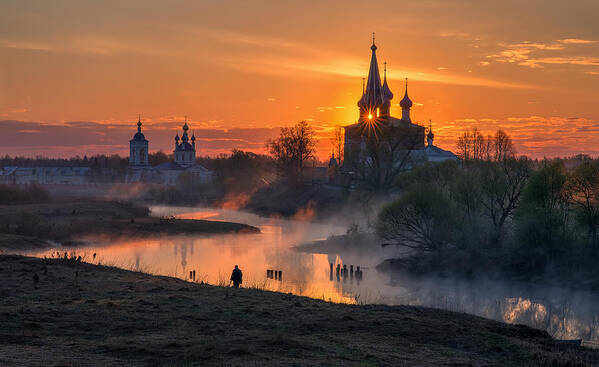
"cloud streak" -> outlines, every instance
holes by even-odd
[[[475,127],[485,134],[493,134],[497,129],[502,129],[512,136],[519,153],[536,158],[573,155],[583,153],[599,156],[599,147],[595,144],[599,139],[599,122],[590,118],[575,117],[516,116],[501,119],[487,118],[466,118],[434,123],[433,128],[437,145],[446,149],[455,149],[455,144],[459,136],[464,132]],[[127,155],[129,142],[136,128],[134,123],[65,122],[61,124],[52,124],[7,120],[0,122],[0,128],[4,132],[0,137],[0,154],[36,156],[41,155],[60,157],[91,155],[102,153]],[[197,123],[191,123],[191,127],[195,134],[199,147],[198,155],[213,155],[229,152],[233,149],[249,150],[260,153],[265,153],[265,142],[279,135],[279,128],[237,128],[231,129],[209,128],[197,128]],[[180,122],[157,121],[150,124],[144,124],[143,132],[150,142],[150,151],[171,151],[174,135],[180,131]],[[312,124],[317,134],[319,153],[323,159],[330,151],[330,138],[334,125],[320,124]]]
[[[236,51],[235,55],[220,54],[215,56],[220,64],[239,71],[291,78],[303,78],[308,77],[319,78],[323,75],[362,78],[368,69],[368,57],[357,57],[327,49],[318,48],[310,45],[278,38],[194,27],[184,27],[197,33],[210,38],[214,41],[240,46],[253,46],[244,52]],[[404,68],[400,71],[389,70],[388,78],[394,80],[402,80],[406,77],[415,80],[438,83],[460,85],[505,88],[536,88],[530,84],[480,78],[444,72],[445,68],[426,70],[412,70]],[[446,37],[453,36],[447,33]]]
[[[545,56],[556,51],[564,51],[568,45],[587,45],[597,43],[597,41],[580,39],[571,39],[566,39],[558,40],[552,43],[535,43],[526,41],[521,43],[511,44],[499,44],[505,49],[486,57],[500,63],[514,63],[518,65],[533,68],[542,68],[544,64],[551,64],[562,65],[566,64],[584,66],[595,66],[599,65],[599,57],[591,56],[566,55],[552,56]]]
[[[29,51],[35,51],[61,53],[86,54],[98,56],[111,56],[119,54],[143,54],[150,55],[165,54],[164,52],[149,46],[143,46],[136,42],[126,42],[122,40],[106,37],[91,35],[79,35],[69,37],[59,41],[54,40],[48,41],[41,41],[6,39],[0,39],[0,48],[15,49]]]

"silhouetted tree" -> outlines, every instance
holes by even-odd
[[[569,196],[576,209],[576,219],[586,228],[592,255],[594,262],[597,263],[599,254],[598,248],[599,208],[599,166],[598,162],[585,162],[577,167],[572,173],[569,178],[568,183]]]
[[[489,135],[486,137],[479,132],[476,127],[470,131],[465,132],[458,138],[457,145],[457,154],[461,159],[466,161],[473,160],[502,161],[502,160],[514,158],[515,154],[515,148],[511,138],[502,130],[498,130],[494,136]]]
[[[493,158],[496,161],[502,161],[514,158],[516,151],[513,143],[511,137],[502,130],[498,130],[493,138],[492,148],[494,153]]]
[[[542,162],[541,167],[531,175],[523,192],[521,204],[518,209],[516,215],[517,237],[525,257],[528,261],[530,271],[542,271],[548,260],[553,259],[565,252],[567,246],[573,242],[569,230],[569,203],[566,188],[566,173],[563,165],[560,161],[552,162]]]
[[[381,124],[375,125],[365,125],[365,130],[362,135],[362,143],[351,151],[346,149],[344,153],[346,157],[345,162],[351,161],[354,165],[344,168],[353,172],[353,177],[362,187],[374,190],[384,190],[393,186],[399,174],[405,171],[412,166],[412,153],[414,148],[422,143],[416,130],[411,127],[391,127]]]
[[[488,217],[493,225],[494,231],[492,239],[495,245],[498,241],[503,227],[506,221],[511,218],[519,203],[520,198],[532,170],[532,165],[530,161],[523,157],[519,159],[509,158],[503,153],[500,155],[503,157],[501,162],[480,162],[479,166],[480,174],[480,197],[484,215]]]
[[[270,153],[275,159],[279,172],[291,183],[298,184],[303,181],[303,173],[306,162],[314,158],[315,149],[316,143],[314,130],[308,125],[306,121],[302,121],[291,127],[281,128],[279,138],[267,141],[267,147]]]
[[[436,187],[432,185],[419,185],[412,187],[400,198],[382,209],[376,225],[377,234],[388,243],[385,245],[395,245],[424,252],[438,253],[455,241],[456,229],[456,217],[453,205],[447,196]]]
[[[343,152],[344,139],[343,128],[338,125],[334,127],[333,134],[330,140],[333,147],[333,150],[336,155],[337,160],[339,165],[341,165],[341,163]]]
[[[158,152],[148,154],[148,162],[150,166],[156,166],[173,160],[172,154],[168,155],[162,151],[158,151]]]

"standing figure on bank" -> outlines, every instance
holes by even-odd
[[[235,267],[233,270],[230,280],[235,288],[239,288],[239,287],[242,282],[242,272],[238,267],[238,265],[235,265]]]

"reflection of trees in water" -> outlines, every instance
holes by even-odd
[[[194,244],[192,239],[187,237],[181,237],[176,239],[172,244],[174,252],[175,258],[179,255],[181,260],[180,263],[184,272],[188,264],[187,260],[188,254],[193,255]]]
[[[569,339],[599,340],[598,330],[599,326],[599,297],[588,292],[569,290],[552,287],[527,285],[518,283],[510,284],[486,281],[476,282],[465,282],[442,280],[421,281],[417,280],[408,280],[401,283],[404,290],[392,303],[415,304],[474,314],[510,323],[525,324],[536,328],[543,329],[556,338]]]

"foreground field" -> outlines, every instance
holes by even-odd
[[[260,365],[425,365],[599,365],[599,352],[552,340],[545,332],[522,326],[513,326],[468,315],[417,307],[357,306],[334,304],[312,299],[251,289],[234,289],[189,283],[177,279],[150,275],[66,260],[47,260],[9,255],[0,256],[0,366],[149,366]],[[34,274],[38,274],[37,290],[34,281]]]

